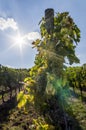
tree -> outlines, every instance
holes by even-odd
[[[47,68],[46,70],[51,73],[53,73],[58,76],[58,77],[62,75],[63,65],[65,62],[65,58],[67,58],[69,62],[70,65],[74,63],[79,63],[79,60],[75,53],[75,49],[77,45],[77,44],[80,40],[80,31],[76,24],[75,24],[73,20],[67,11],[62,13],[57,13],[55,17],[54,18],[54,27],[50,34],[46,28],[46,22],[45,18],[42,18],[40,25],[40,27],[41,39],[37,39],[36,41],[32,43],[37,50],[38,50],[38,54],[36,56],[35,61],[35,65],[39,67],[42,67]]]
[[[34,90],[37,95],[43,95],[46,89],[47,83],[48,85],[48,80],[49,74],[52,75],[56,76],[56,78],[62,78],[63,74],[64,65],[65,61],[65,58],[67,58],[69,62],[69,64],[73,64],[75,61],[75,63],[79,63],[79,60],[75,53],[75,49],[77,45],[77,44],[80,40],[80,31],[76,24],[75,24],[73,20],[67,11],[62,13],[57,13],[55,17],[53,17],[53,21],[50,17],[50,21],[54,22],[52,27],[50,23],[50,26],[47,21],[46,16],[45,18],[43,17],[40,23],[40,27],[41,39],[38,39],[32,43],[33,45],[33,49],[34,47],[37,49],[38,53],[35,58],[34,64],[36,65],[31,68],[29,73],[30,75],[30,77],[28,81],[26,80],[24,80],[30,84],[34,79],[35,83],[35,87]],[[50,29],[45,25],[49,25],[50,28],[51,26],[51,29]],[[52,12],[54,11],[51,8]],[[50,16],[49,14],[48,21]],[[48,14],[48,11],[47,12]]]
[[[40,27],[41,39],[38,39],[32,43],[33,45],[33,49],[34,47],[36,48],[38,52],[35,58],[35,62],[34,60],[35,65],[31,68],[29,74],[31,76],[25,79],[25,84],[24,91],[20,92],[20,93],[18,96],[19,105],[18,106],[19,108],[23,106],[27,105],[28,101],[36,106],[41,113],[47,113],[52,121],[51,125],[52,124],[54,124],[57,126],[59,125],[58,120],[61,119],[64,124],[64,128],[67,129],[69,122],[67,121],[68,117],[66,117],[66,114],[64,110],[67,110],[67,104],[65,95],[67,87],[66,84],[66,80],[62,79],[63,77],[64,68],[65,58],[67,58],[69,62],[69,64],[75,63],[79,63],[79,59],[78,58],[75,54],[75,49],[77,45],[77,44],[80,40],[80,31],[76,24],[74,22],[72,18],[70,17],[68,12],[63,12],[65,13],[57,13],[53,20],[50,17],[50,21],[54,21],[53,26],[52,26],[50,22],[49,27],[46,26],[46,23],[48,26],[48,21],[47,23],[46,18],[42,18],[41,22],[40,23]],[[48,96],[47,89],[50,88],[49,93],[49,95]],[[59,115],[59,119],[55,116],[55,115]],[[62,114],[61,116],[59,112],[63,113]],[[60,122],[60,126],[62,127],[62,125]],[[53,116],[52,114],[51,110],[52,112],[53,110]],[[65,91],[64,89],[65,87]]]

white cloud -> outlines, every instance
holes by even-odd
[[[32,32],[28,33],[22,35],[19,30],[18,30],[15,35],[10,35],[9,39],[10,38],[9,40],[11,41],[12,45],[11,49],[12,48],[15,46],[20,48],[21,50],[21,48],[24,49],[24,47],[28,46],[32,46],[32,42],[36,40],[37,39],[41,39],[41,37],[40,33],[36,32]]]
[[[16,68],[10,65],[3,65],[9,68]]]
[[[10,28],[13,30],[11,31],[17,31],[12,34],[8,33],[11,34],[7,36],[10,36],[7,38],[11,38],[15,43],[16,40],[19,44],[20,41],[20,44],[22,40],[22,45],[24,43],[28,45],[29,43],[29,45],[33,42],[31,41],[35,41],[37,39],[41,39],[41,37],[40,33],[36,32],[31,32],[21,35],[21,33],[19,32],[21,32],[19,27],[18,26],[16,21],[12,18],[8,18],[6,19],[2,17],[0,17],[0,30],[3,30],[1,31],[6,30]]]
[[[25,35],[24,36],[25,41],[26,40],[30,40],[33,41],[37,39],[41,39],[41,37],[39,33],[37,32],[31,32]]]
[[[18,28],[17,24],[13,18],[9,18],[5,19],[1,17],[0,18],[0,30],[4,30],[10,28],[14,30],[18,30]]]
[[[12,18],[8,18],[6,19],[2,17],[0,17],[0,30],[5,30],[9,28],[13,29],[13,31],[17,31],[18,35],[20,32],[20,30],[18,26],[16,21]],[[22,36],[25,41],[33,41],[37,39],[41,39],[41,37],[39,33],[37,32],[32,32],[25,34]]]

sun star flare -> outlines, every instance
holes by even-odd
[[[16,47],[17,45],[20,49],[24,47],[25,43],[23,36],[22,37],[19,33],[18,35],[14,37],[14,42],[16,45]]]

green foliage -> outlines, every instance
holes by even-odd
[[[86,68],[85,70],[84,66],[80,66],[82,67],[68,67],[66,70],[66,72],[67,78],[70,84],[70,86],[74,86],[73,87],[81,89],[82,87],[82,89],[86,88]]]
[[[64,72],[64,68],[65,58],[67,58],[69,62],[69,64],[78,63],[79,63],[79,60],[75,53],[75,49],[77,45],[77,44],[80,40],[80,31],[76,24],[74,22],[72,18],[70,17],[68,12],[63,12],[65,13],[58,13],[54,18],[54,28],[51,32],[53,33],[48,33],[46,27],[46,23],[45,18],[43,18],[40,24],[40,27],[41,39],[38,39],[32,43],[33,45],[33,49],[34,47],[37,49],[38,53],[36,54],[35,61],[34,60],[35,65],[31,68],[29,73],[30,77],[25,79],[25,87],[24,94],[26,90],[26,92],[29,97],[33,97],[32,103],[34,103],[36,107],[37,106],[39,111],[44,112],[45,109],[48,113],[48,111],[46,108],[47,104],[48,105],[47,101],[52,100],[52,101],[54,105],[55,101],[56,101],[55,96],[58,97],[59,103],[57,106],[60,105],[61,109],[66,110],[68,105],[67,103],[67,99],[69,95],[68,87],[68,83],[66,78],[63,74]],[[34,120],[34,121],[37,130],[47,130],[51,128],[48,128],[48,124],[41,124],[40,120]],[[53,117],[51,120],[55,121],[56,119]],[[54,97],[54,100],[51,99]],[[58,126],[58,121],[57,124]]]
[[[8,83],[10,84],[11,82],[18,83],[19,81],[23,81],[25,77],[29,76],[28,72],[29,74],[29,70],[25,69],[20,69],[10,68],[2,66],[0,68],[0,86],[3,85],[3,86],[7,85],[8,86],[7,82]],[[5,85],[5,83],[6,83],[6,84]]]
[[[74,62],[78,63],[79,61],[75,54],[75,49],[77,44],[80,40],[80,31],[76,24],[74,22],[72,18],[70,17],[68,12],[65,12],[61,13],[57,13],[55,17],[54,18],[54,28],[52,32],[52,33],[49,34],[46,29],[46,23],[45,18],[42,18],[42,20],[40,24],[40,27],[41,39],[38,39],[32,43],[33,45],[33,49],[34,47],[37,49],[38,53],[36,54],[35,61],[34,60],[35,65],[31,68],[29,73],[30,77],[29,79],[25,79],[26,84],[28,84],[26,88],[27,88],[34,93],[32,94],[35,95],[34,99],[39,98],[44,95],[45,95],[46,89],[47,86],[52,86],[53,85],[55,77],[59,78],[60,80],[63,76],[63,69],[65,61],[65,58],[68,58],[70,64],[74,63]],[[48,83],[51,82],[48,76],[48,72],[51,76],[55,75],[54,79],[52,81],[53,83]],[[35,81],[35,83],[31,83],[31,81]],[[65,81],[61,81],[63,82],[64,85],[65,83]],[[63,85],[61,84],[60,84],[61,86]],[[59,80],[58,83],[59,85]],[[53,91],[54,94],[54,89]],[[59,86],[58,84],[57,86]],[[49,87],[51,88],[53,87]],[[53,88],[55,89],[57,88]],[[37,101],[36,99],[35,101]],[[32,86],[34,87],[31,87]],[[51,90],[52,92],[52,89]]]
[[[53,48],[55,53],[61,55],[59,56],[63,56],[63,58],[67,57],[69,61],[70,64],[74,63],[72,62],[79,63],[79,59],[76,57],[75,53],[75,49],[78,42],[80,41],[80,31],[76,24],[74,22],[72,18],[70,17],[68,12],[63,12],[65,13],[57,13],[55,17],[54,18],[54,29],[52,34],[48,34],[47,29],[46,31],[46,26],[45,26],[46,24],[45,19],[42,20],[40,28],[42,37],[43,37],[43,40],[42,42],[39,42],[39,46],[43,45],[43,41],[44,42],[44,43],[46,47],[46,49],[47,49],[51,48],[53,52]],[[76,44],[74,44],[75,42]]]
[[[75,61],[75,63],[79,63],[79,59],[78,58],[75,54],[75,49],[77,45],[77,44],[80,40],[80,31],[76,24],[75,24],[73,20],[67,11],[63,13],[57,13],[55,17],[54,18],[54,28],[52,33],[50,34],[49,35],[46,29],[46,22],[44,18],[42,18],[42,20],[40,24],[40,31],[42,39],[41,40],[37,39],[34,43],[33,41],[33,47],[37,48],[38,52],[35,59],[35,67],[32,68],[33,72],[33,74],[31,70],[31,75],[37,76],[34,74],[36,73],[36,69],[46,66],[47,71],[56,74],[57,76],[61,76],[62,74],[63,65],[66,61],[65,62],[65,58],[67,58],[69,62],[69,64],[73,64]]]
[[[26,96],[22,91],[18,94],[17,99],[18,103],[19,101],[18,105],[18,108],[20,108],[26,104],[27,100]]]
[[[5,93],[4,93],[3,97],[7,97],[8,98],[10,94],[10,99],[13,95],[15,90],[15,95],[17,93],[17,89],[18,91],[21,87],[22,88],[23,85],[19,83],[21,82],[19,81],[23,81],[25,77],[29,76],[29,70],[27,69],[21,69],[9,68],[1,65],[0,68],[0,91],[2,94],[2,91],[7,92]],[[9,90],[10,92],[11,93],[8,92]],[[4,95],[6,94],[7,96]],[[4,98],[3,99],[4,101]]]
[[[35,127],[36,130],[54,130],[55,129],[54,126],[50,125],[45,122],[44,118],[40,117],[37,119],[33,119],[33,120]]]

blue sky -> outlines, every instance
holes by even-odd
[[[29,68],[33,66],[34,64],[34,60],[36,52],[37,54],[36,50],[31,48],[31,41],[35,40],[36,38],[40,38],[39,31],[39,26],[38,24],[44,14],[45,9],[49,8],[53,8],[55,12],[61,12],[68,11],[76,24],[77,24],[81,31],[81,40],[78,46],[77,45],[76,54],[77,54],[79,58],[81,63],[77,65],[81,65],[85,63],[86,63],[86,45],[85,41],[86,29],[86,13],[85,15],[86,9],[86,1],[84,0],[83,1],[79,0],[0,0],[0,64],[18,68]],[[22,46],[18,43],[22,42]]]

